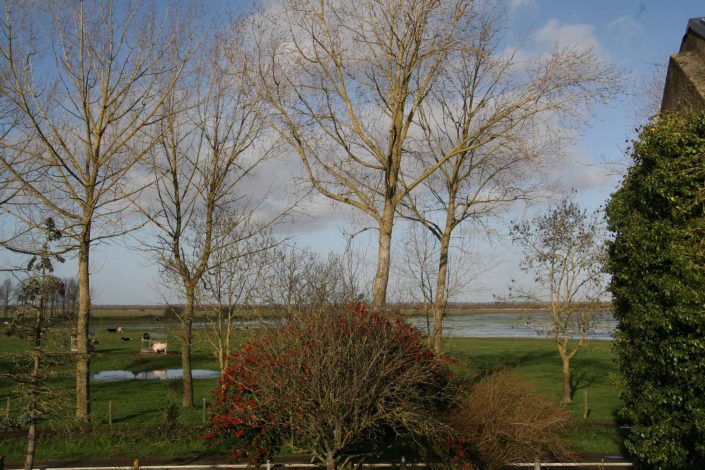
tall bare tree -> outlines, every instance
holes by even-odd
[[[0,285],[0,302],[2,302],[3,310],[3,316],[6,317],[8,316],[13,289],[13,284],[11,279],[7,278]]]
[[[184,303],[181,319],[182,363],[184,387],[182,406],[193,407],[193,388],[191,366],[192,323],[198,285],[208,269],[213,268],[211,255],[243,240],[233,235],[242,222],[248,221],[255,207],[240,188],[269,154],[269,148],[260,141],[264,125],[257,117],[258,103],[247,94],[241,79],[244,61],[237,64],[240,69],[230,67],[235,61],[226,63],[223,38],[217,38],[202,48],[206,52],[189,78],[171,92],[168,100],[164,102],[159,144],[150,163],[156,182],[156,197],[152,204],[141,204],[141,209],[158,231],[157,241],[145,243],[157,256],[164,273],[171,278],[176,278]],[[216,230],[219,221],[230,221],[230,225],[221,224],[217,235]],[[241,233],[245,239],[253,234]],[[272,217],[271,224],[281,215]]]
[[[574,47],[560,48],[526,61],[503,49],[504,39],[501,9],[484,6],[473,7],[473,32],[445,68],[436,86],[431,90],[428,98],[419,108],[417,116],[422,131],[414,146],[423,167],[438,165],[440,169],[425,181],[417,194],[409,194],[403,206],[406,216],[423,224],[439,242],[436,283],[432,305],[434,320],[432,342],[437,353],[441,353],[448,280],[451,272],[450,253],[455,232],[467,221],[474,221],[477,229],[512,203],[535,195],[540,185],[539,170],[561,151],[592,106],[605,101],[619,91],[619,75],[615,68],[597,57],[593,51]]]
[[[599,312],[601,298],[606,292],[606,282],[603,266],[606,259],[603,218],[598,211],[589,213],[566,197],[558,204],[532,220],[512,224],[512,239],[522,248],[524,256],[520,267],[533,276],[535,281],[542,289],[539,293],[531,291],[517,291],[518,296],[533,300],[548,301],[551,324],[545,332],[555,343],[562,362],[563,384],[563,403],[571,403],[572,397],[570,362],[586,342]]]
[[[199,292],[199,301],[206,316],[205,338],[210,345],[219,365],[219,369],[222,373],[227,366],[229,357],[232,351],[235,330],[238,325],[238,319],[251,311],[256,302],[257,286],[261,283],[267,264],[267,254],[278,242],[268,234],[268,229],[259,230],[250,223],[238,222],[239,228],[234,230],[229,227],[230,221],[216,226],[216,237],[222,235],[234,239],[234,243],[221,243],[219,250],[214,251],[211,257],[211,266],[204,274]]]
[[[385,306],[390,266],[392,236],[396,209],[401,200],[432,173],[443,161],[424,167],[410,164],[405,149],[420,107],[448,63],[449,54],[459,43],[462,24],[471,21],[470,0],[369,0],[351,1],[286,0],[273,8],[253,16],[246,22],[248,62],[253,65],[248,69],[249,83],[259,98],[270,107],[266,119],[298,155],[311,185],[321,194],[335,201],[352,206],[373,219],[379,234],[377,264],[372,295],[373,304],[378,307]],[[401,179],[402,173],[406,174],[405,185]]]
[[[8,0],[4,4],[4,20],[1,25],[0,61],[8,76],[1,89],[14,114],[24,123],[5,136],[0,154],[0,170],[8,175],[18,193],[11,206],[5,204],[2,209],[16,217],[19,234],[38,228],[45,212],[54,214],[66,244],[59,249],[77,252],[79,295],[76,330],[78,345],[76,368],[76,419],[86,421],[90,415],[88,334],[90,306],[90,252],[94,242],[122,234],[131,229],[123,216],[129,200],[143,188],[129,175],[157,142],[146,131],[155,121],[183,66],[183,62],[167,61],[178,49],[182,58],[189,56],[182,48],[183,35],[181,29],[168,27],[169,21],[159,22],[149,4],[144,2],[130,4],[92,1],[50,3],[43,12],[22,10],[28,5]]]
[[[62,313],[66,318],[71,318],[75,315],[78,298],[78,283],[75,277],[64,278],[63,281],[65,287],[64,290]]]

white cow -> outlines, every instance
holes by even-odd
[[[151,351],[155,353],[167,353],[167,342],[155,341],[151,344]]]

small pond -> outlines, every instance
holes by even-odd
[[[156,370],[134,373],[128,370],[108,370],[99,372],[91,376],[91,381],[100,382],[125,381],[134,380],[157,380],[178,379],[182,378],[182,369],[163,369],[161,370]],[[194,379],[208,379],[217,378],[221,375],[217,370],[199,369],[192,369],[192,375]]]

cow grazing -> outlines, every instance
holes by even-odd
[[[162,353],[166,354],[167,352],[167,343],[158,341],[156,341],[151,344],[151,351],[155,353]]]
[[[112,334],[116,334],[117,332],[117,328],[107,328],[107,332]]]
[[[125,331],[123,327],[122,326],[118,326],[116,329],[116,332],[119,333],[123,333]]]
[[[121,337],[121,340],[124,341],[131,341],[131,338],[129,337]]]

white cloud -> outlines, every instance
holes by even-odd
[[[609,23],[607,26],[608,29],[624,38],[625,37],[630,38],[635,36],[636,31],[641,30],[641,24],[637,21],[632,16],[626,15],[618,18]]]
[[[597,38],[595,35],[593,26],[586,24],[563,24],[554,18],[548,21],[544,26],[534,33],[533,39],[537,45],[548,48],[557,47],[576,47],[580,49],[591,49],[598,57],[607,58],[607,53],[601,47]]]
[[[592,190],[610,188],[614,186],[615,176],[609,167],[596,161],[579,148],[574,148],[565,153],[567,154],[558,161],[552,172],[551,181],[557,187],[564,190],[575,190],[581,193]]]
[[[532,8],[536,7],[536,1],[534,0],[511,0],[510,3],[510,11],[513,12],[518,9],[520,8],[527,7],[532,7]]]

